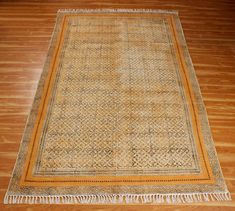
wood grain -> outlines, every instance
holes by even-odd
[[[177,0],[162,1],[158,0],[105,0],[101,1],[87,0],[57,0],[51,1],[36,0],[32,1],[2,0],[0,4],[0,162],[0,210],[107,210],[184,210],[235,210],[235,70],[235,0],[199,0],[195,1]],[[178,10],[188,46],[200,85],[203,98],[207,111],[216,148],[226,182],[233,198],[233,202],[219,202],[179,206],[129,205],[58,205],[3,205],[2,202],[16,158],[20,142],[38,82],[55,22],[56,11],[63,8],[134,8],[169,9]]]

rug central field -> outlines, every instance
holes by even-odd
[[[158,203],[170,202],[175,203],[216,200],[226,200],[230,197],[223,179],[212,140],[206,114],[192,64],[187,49],[177,13],[168,11],[90,10],[59,11],[52,41],[25,132],[11,182],[5,198],[5,203],[131,203],[147,202]]]

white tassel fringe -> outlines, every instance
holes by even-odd
[[[113,13],[111,12],[120,13],[163,13],[174,14],[178,14],[178,11],[173,10],[169,10],[151,9],[60,9],[56,12],[59,13]]]
[[[215,193],[189,193],[167,194],[127,194],[93,195],[56,195],[46,196],[40,195],[42,196],[18,195],[6,195],[4,199],[4,204],[79,204],[77,203],[84,204],[117,204],[124,203],[129,204],[146,203],[159,204],[164,203],[168,204],[191,203],[197,202],[220,201],[224,201],[231,200],[231,196],[229,192],[219,192]]]

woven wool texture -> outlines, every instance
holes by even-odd
[[[58,11],[57,22],[48,55],[25,131],[17,161],[9,188],[4,203],[141,203],[146,202],[157,203],[177,203],[216,200],[228,200],[230,196],[225,185],[216,154],[198,84],[188,52],[177,13],[167,11],[89,10]]]

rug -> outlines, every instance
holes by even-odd
[[[230,200],[230,195],[225,184],[215,149],[199,87],[188,51],[177,12],[156,10],[105,10],[58,10],[57,19],[48,54],[22,140],[17,160],[4,202],[9,203],[106,203],[186,203],[219,200]]]

